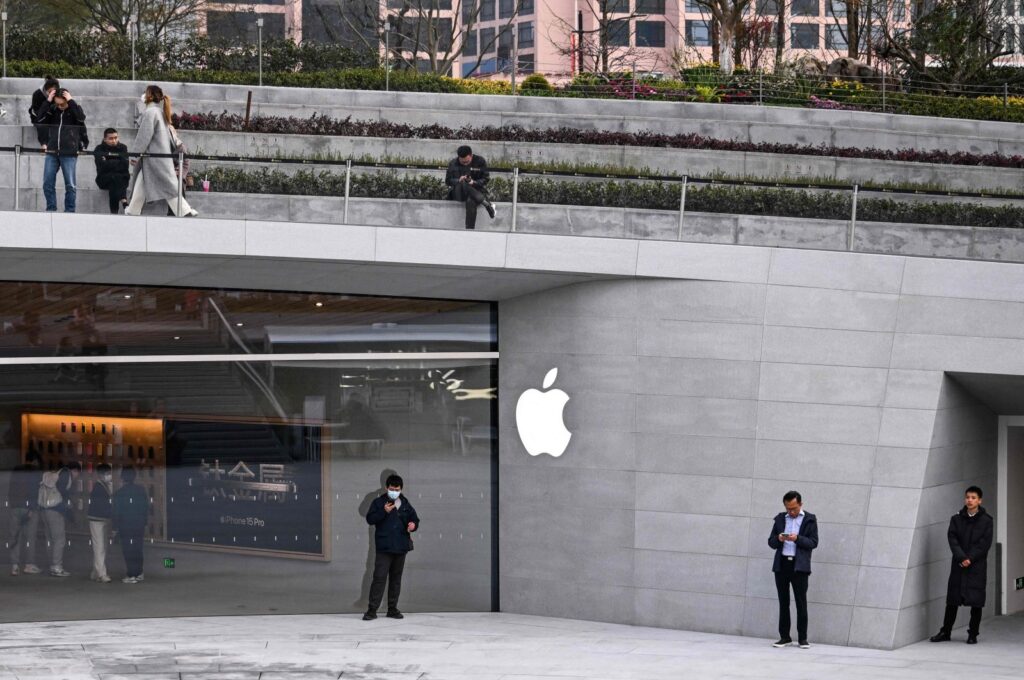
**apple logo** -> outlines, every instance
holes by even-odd
[[[558,368],[552,368],[546,375],[543,382],[543,391],[531,388],[522,393],[518,400],[516,408],[516,424],[522,443],[531,457],[545,453],[557,458],[564,453],[570,441],[571,433],[565,426],[563,419],[563,410],[570,397],[561,389],[549,389],[557,379]]]

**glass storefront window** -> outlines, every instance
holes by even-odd
[[[0,598],[23,603],[0,612],[0,621],[232,614],[357,612],[364,609],[373,561],[373,534],[363,515],[388,474],[399,473],[405,480],[404,492],[422,520],[407,565],[401,607],[410,611],[489,611],[496,602],[495,528],[497,427],[497,361],[468,352],[378,351],[371,340],[354,359],[358,343],[339,361],[329,355],[255,354],[247,361],[221,359],[213,353],[150,356],[0,356],[0,496],[8,553],[17,546],[19,563],[49,568],[54,557],[46,545],[46,531],[56,531],[39,505],[38,487],[44,473],[81,466],[62,495],[66,520],[62,563],[72,587],[54,593],[49,577],[28,575],[0,580]],[[128,594],[119,583],[103,591],[88,582],[94,561],[90,519],[111,495],[136,501],[120,509],[121,535],[106,545],[108,575],[116,581],[127,574],[129,555],[122,542],[140,546],[145,581]],[[109,319],[99,315],[94,326],[116,347],[119,334],[138,338],[137,324],[154,323],[145,315]],[[40,328],[63,322],[61,299],[34,299]],[[349,315],[345,328],[372,327],[384,309],[364,307],[360,319]],[[5,324],[24,323],[17,296],[0,301]],[[301,317],[276,319],[283,332],[306,334]],[[385,298],[361,298],[363,306],[374,300],[399,312],[405,303]],[[459,315],[432,324],[461,333]],[[22,523],[15,509],[30,506],[37,519]],[[418,301],[422,309],[446,310],[447,301]],[[6,325],[6,336],[26,334],[26,329]],[[490,304],[481,313],[494,333]],[[31,337],[47,339],[57,334],[30,330]],[[112,482],[103,480],[104,466],[111,466]],[[173,289],[151,289],[157,297]],[[166,332],[146,325],[146,332]]]

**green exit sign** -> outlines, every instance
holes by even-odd
[[[171,569],[175,568],[175,558],[163,558],[163,564],[164,568],[168,568]],[[1019,579],[1018,582],[1024,582],[1024,579]],[[1022,585],[1021,588],[1024,588],[1024,585]]]
[[[1015,589],[1018,590],[1024,590],[1024,577],[1018,577],[1015,581]]]

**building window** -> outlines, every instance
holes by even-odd
[[[636,0],[636,14],[654,14],[661,15],[665,14],[665,0]]]
[[[686,12],[705,13],[707,12],[707,7],[699,3],[698,0],[686,0],[685,7]]]
[[[462,69],[462,77],[468,77],[476,75],[483,75],[492,74],[497,72],[497,58],[482,59],[478,65],[474,62],[463,64]]]
[[[403,10],[401,9],[412,10],[417,10],[421,9],[426,10],[430,9],[451,10],[453,5],[452,0],[388,0],[387,7],[390,9]],[[282,2],[270,3],[271,4],[286,4]]]
[[[893,7],[893,20],[896,22],[905,22],[907,14],[906,9],[906,4],[905,0],[895,0]]]
[[[510,27],[504,27],[498,35],[497,53],[498,59],[507,61],[510,59],[512,52],[512,47],[513,35]]]
[[[686,20],[685,27],[685,40],[688,45],[701,47],[702,46],[711,46],[710,31],[710,22],[707,20]]]
[[[848,49],[848,41],[843,27],[835,25],[826,25],[825,44],[827,49],[838,50],[842,51]]]
[[[1007,16],[1014,16],[1016,12],[1016,0],[1006,0],[1005,5],[1005,11]]]
[[[464,56],[476,56],[478,52],[478,34],[476,30],[465,31],[462,54]]]
[[[523,22],[518,25],[518,49],[533,47],[535,43],[533,22]]]
[[[518,71],[522,73],[531,74],[535,72],[535,58],[533,54],[518,55]]]
[[[495,51],[495,40],[496,32],[495,28],[480,28],[479,51],[480,54],[489,54]]]
[[[628,19],[619,19],[609,22],[607,30],[607,45],[614,47],[628,47],[630,44],[630,23]]]
[[[461,0],[462,4],[461,10],[462,20],[463,24],[468,25],[474,23],[477,18],[476,16],[477,4],[476,0]]]
[[[791,49],[817,49],[819,46],[819,24],[814,24],[799,23],[791,25]]]
[[[604,12],[613,14],[618,13],[630,13],[630,0],[601,0],[601,7]]]
[[[826,16],[830,17],[843,18],[847,16],[846,0],[826,0]],[[815,16],[816,14],[810,16]]]
[[[636,47],[666,47],[666,33],[664,21],[636,21]]]
[[[791,9],[791,16],[797,16],[812,17],[820,16],[820,4],[819,0],[792,0]]]
[[[777,16],[779,11],[778,6],[778,0],[757,0],[756,5],[756,14],[760,16]]]
[[[519,16],[526,16],[531,15],[535,13],[535,7],[534,0],[521,0],[520,5]]]
[[[496,19],[495,6],[496,0],[480,0],[480,9],[478,17],[478,21],[488,21]]]
[[[516,12],[516,0],[499,0],[499,18],[503,19],[512,17]]]

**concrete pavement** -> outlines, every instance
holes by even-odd
[[[1018,677],[1024,662],[1024,616],[1000,617],[983,624],[981,644],[970,648],[963,643],[964,631],[959,628],[950,644],[918,643],[893,652],[816,644],[809,650],[771,648],[769,640],[571,620],[505,614],[465,613],[457,614],[413,614],[401,621],[385,619],[365,623],[356,615],[185,618],[0,625],[0,678],[176,680],[311,680],[315,678],[378,680],[621,680],[693,677],[702,680],[800,678],[915,680]]]

